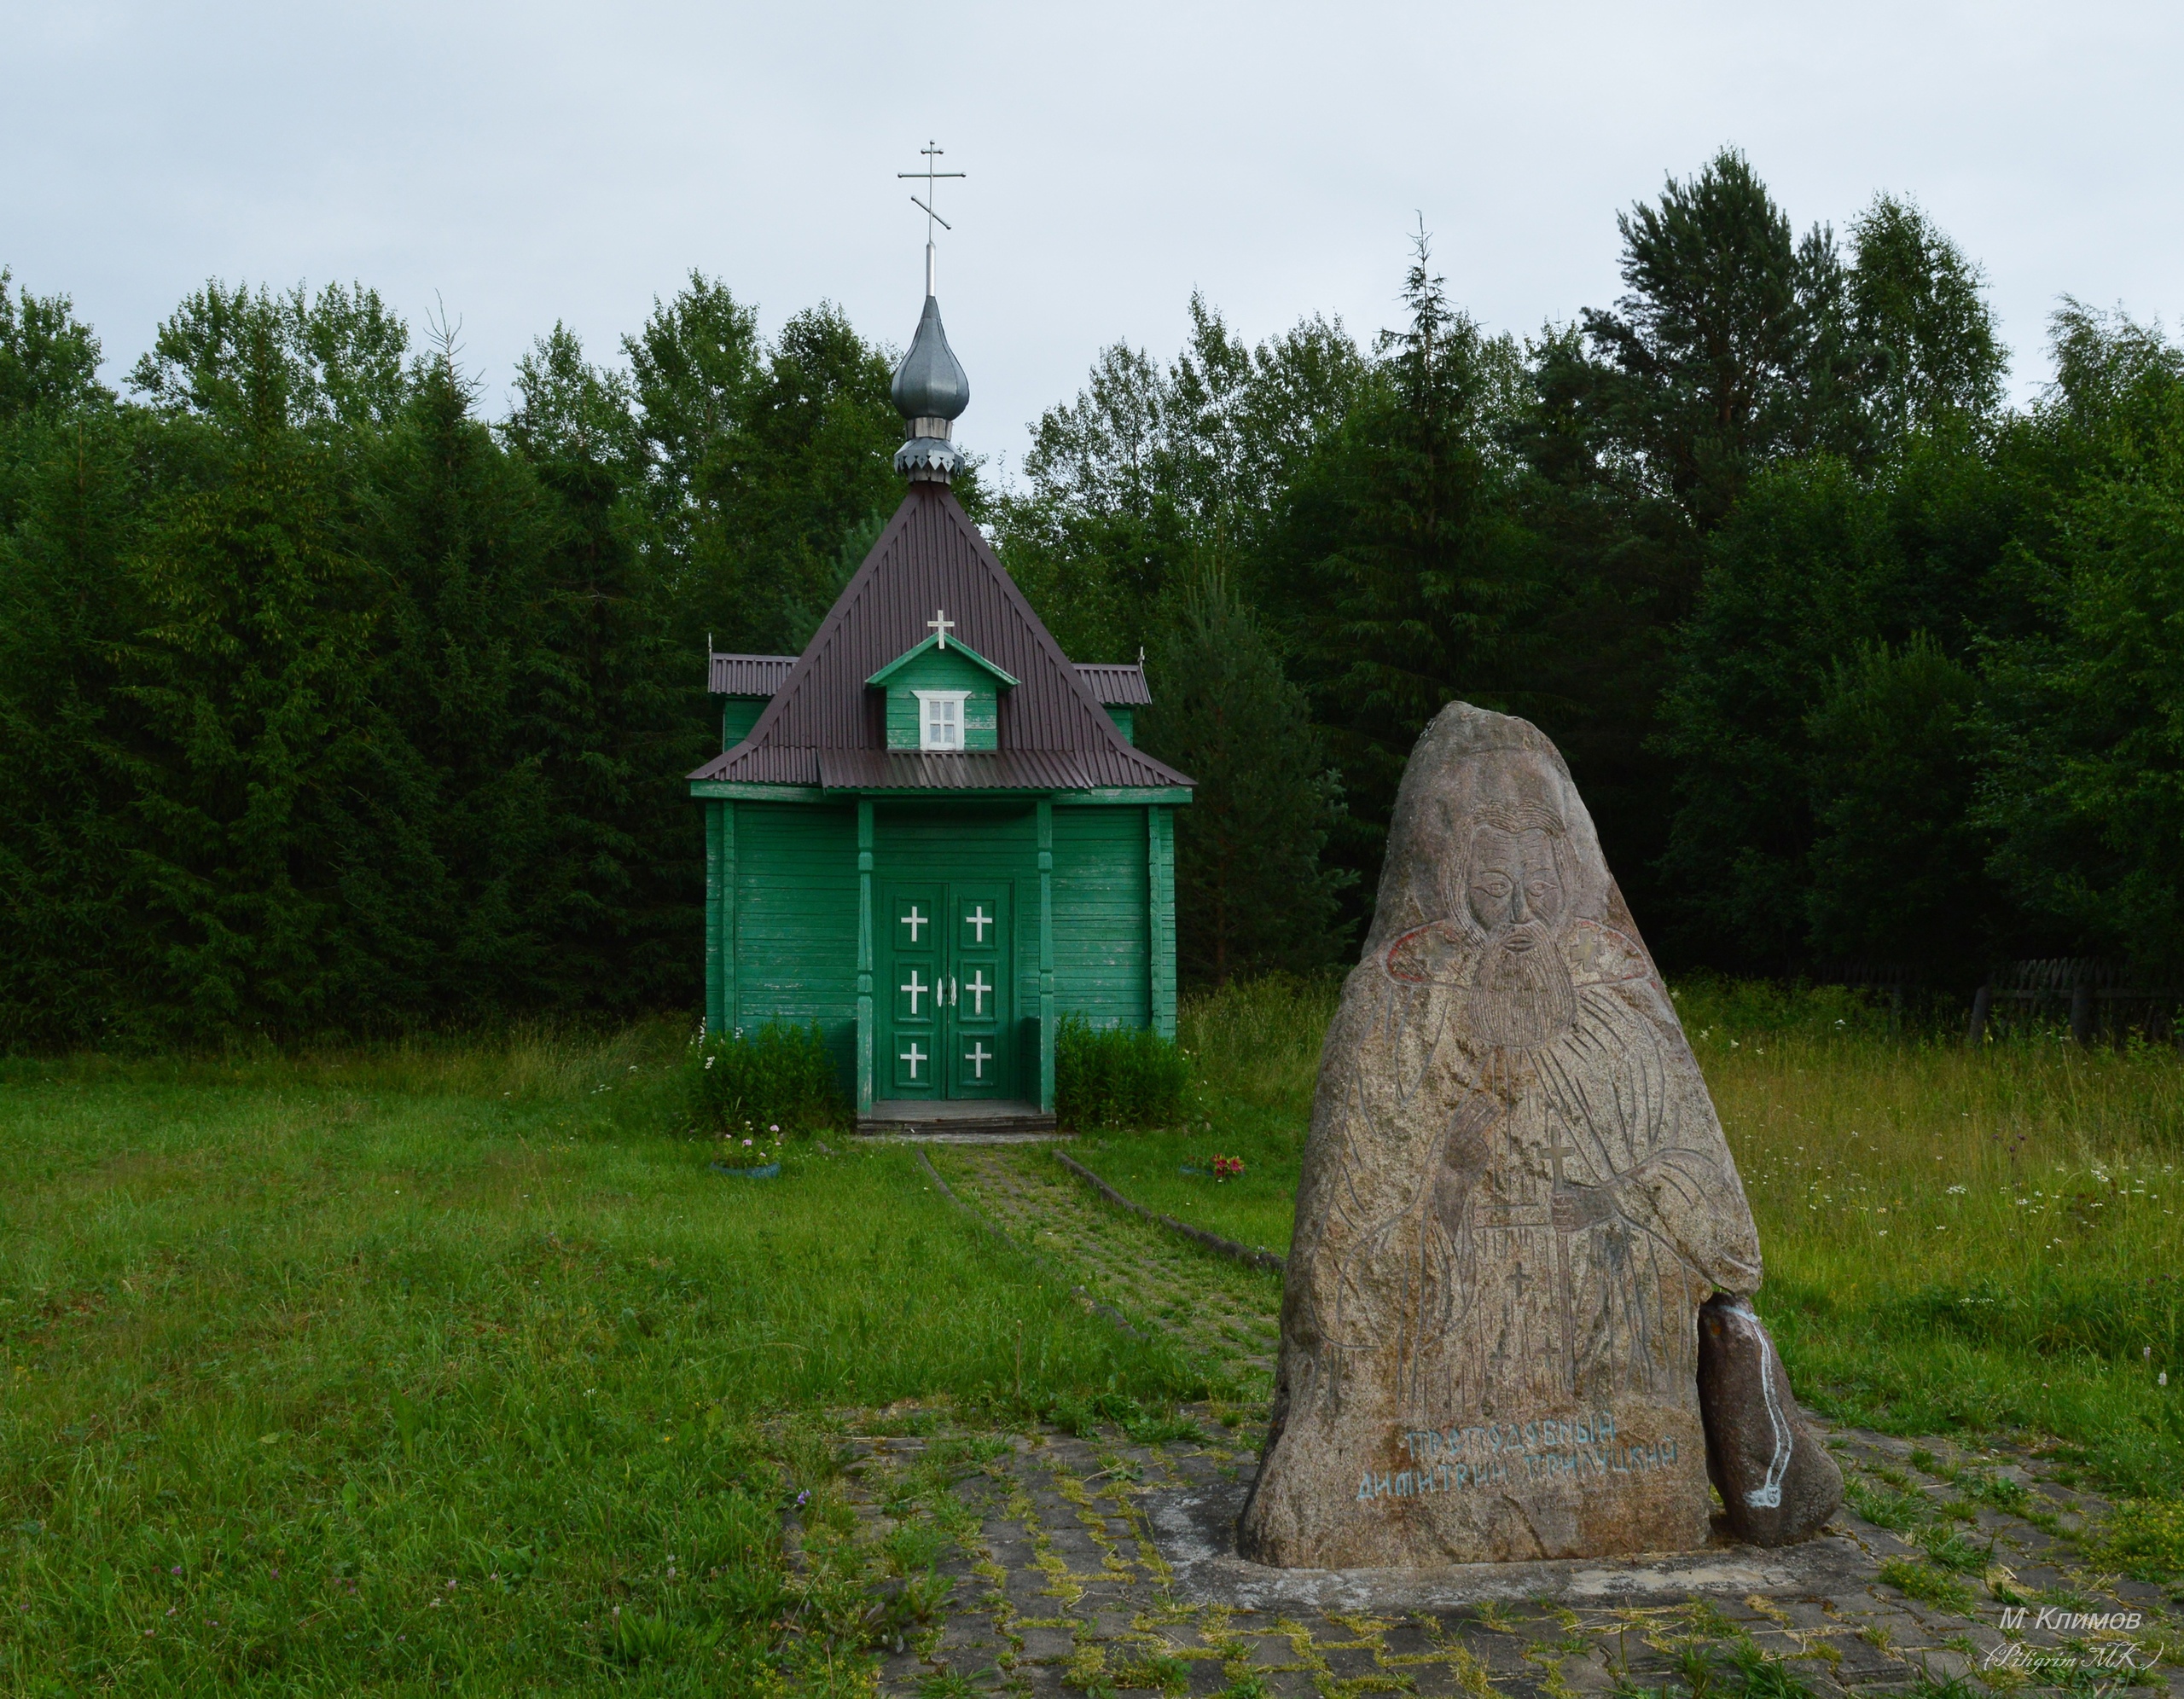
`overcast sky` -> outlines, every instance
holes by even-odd
[[[1615,212],[1730,142],[1745,148],[1797,223],[1844,223],[1882,188],[1917,198],[1986,270],[2023,396],[2045,377],[2044,320],[2061,293],[2173,317],[2184,251],[2177,85],[2184,8],[2100,3],[1508,4],[903,3],[555,5],[550,3],[21,4],[0,7],[0,259],[32,291],[68,293],[102,335],[115,383],[183,293],[204,281],[364,281],[418,326],[444,300],[495,409],[515,357],[558,317],[601,360],[695,266],[760,306],[765,328],[822,297],[841,303],[867,336],[903,343],[918,312],[924,223],[896,178],[933,136],[968,180],[943,186],[939,299],[974,393],[958,438],[1014,466],[1040,409],[1074,393],[1098,347],[1118,339],[1172,353],[1194,287],[1255,339],[1319,310],[1367,335],[1392,320],[1409,231],[1422,213],[1453,297],[1492,328],[1525,333],[1617,294]]]

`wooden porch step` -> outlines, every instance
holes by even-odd
[[[1058,1131],[1054,1116],[1028,1101],[896,1099],[874,1101],[870,1114],[859,1117],[857,1130],[860,1137],[909,1141],[973,1144],[1033,1142],[1072,1139],[1075,1135]]]

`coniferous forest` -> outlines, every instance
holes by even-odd
[[[2067,300],[2053,316],[2051,380],[2016,407],[1977,264],[1911,202],[1880,195],[1842,232],[1798,227],[1741,155],[1728,151],[1615,220],[1624,293],[1527,339],[1486,333],[1449,296],[1421,234],[1394,328],[1369,339],[1317,316],[1252,347],[1204,300],[1172,358],[1109,347],[1077,397],[1040,419],[1019,483],[964,478],[957,490],[1073,658],[1147,659],[1156,698],[1141,739],[1202,782],[1179,821],[1178,911],[1185,976],[1202,981],[1339,961],[1369,907],[1394,787],[1417,731],[1456,696],[1534,720],[1567,755],[1635,913],[1665,965],[1786,977],[1885,969],[1960,993],[1999,960],[2056,954],[2121,957],[2147,985],[2184,973],[2184,354],[2155,327]],[[0,291],[0,1046],[197,1043],[694,1006],[700,974],[700,843],[681,776],[718,745],[703,650],[799,648],[899,500],[889,354],[822,303],[767,336],[728,284],[697,275],[603,359],[557,326],[520,366],[506,417],[488,419],[455,338],[405,326],[369,287],[206,288],[180,304],[119,391],[101,384],[98,339],[61,295]]]

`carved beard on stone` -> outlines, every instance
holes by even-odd
[[[1472,1030],[1481,1044],[1501,1049],[1535,1049],[1553,1041],[1571,1028],[1576,1018],[1575,989],[1566,961],[1555,943],[1555,931],[1537,921],[1526,921],[1488,937],[1467,1000]]]

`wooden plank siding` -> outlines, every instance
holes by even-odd
[[[1057,1014],[1078,1014],[1096,1028],[1142,1027],[1151,1016],[1152,976],[1148,933],[1147,809],[1139,807],[1068,807],[1054,809],[1053,925]]]
[[[855,805],[821,806],[735,803],[735,852],[733,869],[735,983],[731,1023],[746,1034],[771,1019],[804,1025],[816,1020],[834,1053],[845,1091],[854,1091],[859,888]]]

